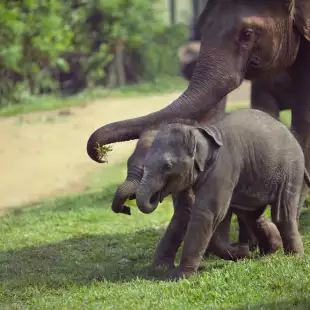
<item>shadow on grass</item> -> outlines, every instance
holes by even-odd
[[[127,282],[137,278],[154,281],[159,280],[165,280],[170,273],[170,270],[155,270],[150,267],[155,253],[155,248],[164,232],[164,229],[150,229],[146,230],[141,230],[131,234],[91,235],[86,235],[76,238],[71,238],[58,243],[53,243],[41,246],[27,247],[21,249],[4,252],[0,252],[0,281],[4,287],[18,290],[27,286],[46,286],[50,289],[73,285],[81,286],[90,284],[94,281],[123,282]],[[206,271],[212,269],[220,269],[225,267],[225,261],[216,259],[208,261],[208,266],[201,266],[198,271]]]
[[[149,267],[153,258],[155,247],[163,232],[162,230],[149,229],[136,232],[132,234],[90,235],[86,235],[76,238],[71,238],[58,243],[54,243],[40,246],[28,247],[17,250],[5,252],[0,252],[0,280],[5,287],[13,289],[24,288],[27,286],[47,286],[50,288],[57,288],[73,284],[78,286],[87,284],[96,280],[100,281],[119,282],[126,282],[138,277],[146,279],[154,279]]]

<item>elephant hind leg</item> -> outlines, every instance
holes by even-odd
[[[263,213],[267,207],[264,207],[256,211],[244,211],[234,210],[238,216],[238,219],[242,222],[244,226],[246,226],[247,230],[251,235],[255,237],[257,241],[257,245],[259,248],[261,255],[274,253],[282,247],[282,241],[281,236],[275,224],[270,221]]]
[[[230,260],[234,261],[246,258],[248,258],[250,254],[249,252],[249,248],[247,244],[242,244],[240,243],[233,245],[229,243],[224,243],[223,241],[214,239],[212,238],[210,242],[209,249],[210,247],[209,251],[215,254],[216,256],[225,260]]]
[[[229,234],[230,226],[232,215],[232,211],[229,209],[223,221],[219,224],[214,233],[211,239],[208,247],[206,253],[205,251],[205,256],[210,253],[214,254],[220,258],[227,260],[236,260],[245,258],[249,257],[249,248],[247,244],[240,243],[233,245],[230,244],[229,239]]]
[[[301,256],[304,254],[304,249],[302,240],[298,228],[297,214],[298,204],[298,200],[293,209],[295,208],[297,212],[290,212],[290,207],[287,205],[282,205],[279,207],[272,207],[272,217],[273,221],[276,225],[281,235],[285,254],[295,254]]]
[[[265,215],[261,215],[256,221],[256,225],[255,226],[256,230],[256,234],[259,241],[259,245],[260,253],[261,255],[274,253],[283,247],[282,240],[279,230],[278,231],[277,226],[266,218]]]
[[[298,214],[301,192],[302,187],[304,180],[304,166],[296,162],[296,165],[291,167],[292,174],[284,180],[282,185],[279,189],[278,199],[272,203],[271,212],[272,220],[276,225],[281,235],[285,254],[295,254],[301,256],[304,254],[304,248],[298,228]]]

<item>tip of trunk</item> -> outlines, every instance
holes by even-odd
[[[136,198],[137,205],[140,211],[145,214],[149,214],[155,211],[160,201],[160,193],[158,192],[154,194],[153,194],[150,199],[145,200],[143,196],[141,199],[141,195],[139,198],[139,192],[137,195],[137,200]]]
[[[87,142],[87,148],[86,146],[87,153],[91,159],[99,163],[104,163],[108,161],[101,157],[98,151],[102,147],[113,143],[127,141],[139,138],[140,134],[143,132],[143,128],[136,119],[131,119],[133,120],[122,121],[108,124],[99,128],[91,134]]]
[[[127,199],[130,199],[131,196],[135,195],[137,187],[138,187],[138,183],[136,180],[132,181],[126,180],[120,185],[115,193],[112,204],[112,211],[115,213],[123,213],[129,215],[131,215],[130,207],[124,205]]]

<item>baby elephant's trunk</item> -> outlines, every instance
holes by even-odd
[[[112,204],[112,208],[113,212],[118,213],[122,213],[130,215],[130,208],[124,205],[127,199],[131,199],[135,198],[135,196],[139,183],[137,180],[126,180],[119,186],[114,196],[114,198]]]
[[[153,213],[151,212],[155,211],[160,201],[160,193],[158,188],[157,190],[153,184],[153,186],[150,184],[143,178],[138,188],[137,193],[136,199],[137,205],[140,211],[146,214]]]

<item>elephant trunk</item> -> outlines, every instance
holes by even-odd
[[[112,208],[113,212],[118,213],[125,213],[123,210],[126,200],[131,198],[135,196],[139,183],[137,180],[129,180],[127,179],[119,186],[114,196],[114,198],[112,204]]]
[[[166,107],[158,111],[145,116],[127,120],[111,123],[96,130],[90,137],[87,144],[87,151],[89,156],[95,161],[100,163],[105,162],[99,158],[96,149],[98,145],[101,146],[116,142],[127,141],[139,138],[141,133],[148,128],[159,125],[164,121],[172,122],[176,119],[194,120],[199,121],[205,118],[212,108],[231,91],[240,85],[241,80],[236,79],[237,75],[232,74],[229,70],[231,66],[229,58],[225,55],[218,59],[219,52],[213,50],[207,55],[201,54],[197,62],[196,68],[188,87],[181,96]]]
[[[138,207],[141,212],[147,214],[151,213],[156,210],[157,207],[161,199],[161,196],[160,189],[155,187],[156,186],[149,184],[143,177],[137,191],[136,202]]]

